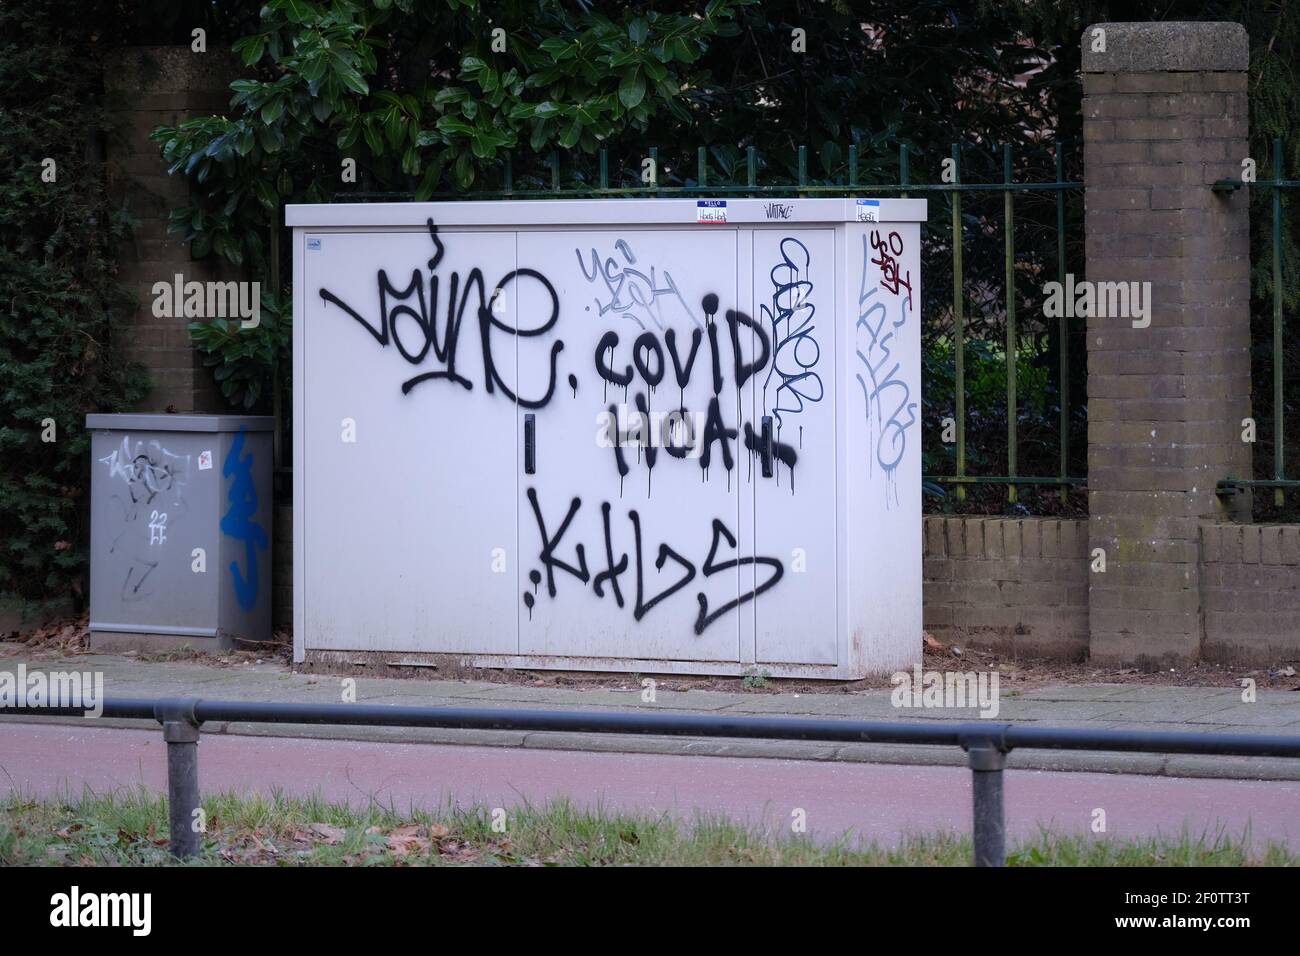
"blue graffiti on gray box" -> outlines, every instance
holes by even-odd
[[[252,519],[258,508],[257,490],[251,474],[252,451],[243,456],[244,434],[243,429],[235,436],[223,463],[223,477],[232,479],[228,493],[230,508],[220,521],[222,533],[244,542],[246,572],[241,572],[238,561],[231,561],[230,567],[236,597],[240,606],[247,610],[255,605],[258,593],[258,562],[257,551],[266,551],[268,543],[267,533]]]

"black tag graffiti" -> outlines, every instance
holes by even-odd
[[[527,398],[515,393],[502,377],[493,356],[493,330],[519,338],[543,336],[555,326],[559,317],[559,299],[551,282],[539,271],[525,268],[512,270],[502,277],[489,297],[481,268],[474,267],[463,280],[457,271],[449,276],[444,333],[439,337],[439,292],[442,278],[436,271],[446,251],[431,217],[427,224],[435,252],[427,264],[429,272],[429,296],[426,302],[424,277],[418,269],[412,272],[411,282],[403,289],[396,288],[383,268],[376,273],[380,312],[378,325],[369,321],[328,289],[318,290],[322,301],[335,304],[358,323],[384,348],[393,343],[405,361],[414,366],[424,363],[431,349],[441,368],[418,374],[401,383],[404,395],[422,382],[443,379],[472,390],[472,382],[455,370],[463,318],[474,296],[483,364],[483,386],[489,395],[498,389],[511,401],[531,410],[548,405],[557,385],[557,359],[565,344],[557,339],[550,348],[548,385],[542,397]],[[519,279],[531,279],[540,285],[550,299],[550,313],[541,325],[531,328],[517,327],[499,319],[491,309],[495,301]],[[417,350],[410,349],[397,330],[401,319],[413,321],[423,342]]]
[[[753,599],[775,585],[783,577],[784,569],[779,559],[768,557],[746,556],[715,564],[720,537],[725,537],[730,547],[735,549],[738,541],[721,520],[714,519],[712,527],[713,536],[709,552],[702,571],[706,577],[722,571],[750,564],[761,564],[774,568],[774,574],[764,583],[709,613],[707,597],[703,592],[698,594],[699,611],[695,624],[695,634],[700,634],[714,621],[731,610]]]
[[[635,599],[632,610],[633,619],[639,623],[652,609],[687,587],[698,575],[706,578],[747,565],[761,565],[772,569],[772,574],[754,588],[710,611],[708,597],[703,591],[697,592],[698,612],[694,621],[694,633],[699,635],[720,618],[775,586],[784,576],[784,566],[778,558],[765,556],[739,556],[723,561],[717,560],[720,545],[724,538],[731,549],[737,548],[737,539],[720,518],[712,520],[710,546],[702,567],[698,568],[693,561],[666,542],[659,543],[653,564],[656,572],[662,572],[670,559],[682,569],[680,576],[652,596],[646,596],[645,583],[646,558],[641,515],[633,508],[627,513],[633,531],[635,571]],[[605,501],[601,507],[606,568],[593,577],[589,575],[583,543],[574,545],[577,566],[558,559],[555,552],[581,506],[581,499],[574,497],[562,522],[553,535],[548,533],[535,488],[528,488],[526,493],[534,514],[542,544],[537,558],[545,570],[548,596],[555,598],[557,591],[554,570],[562,570],[585,584],[590,583],[597,597],[605,597],[607,582],[617,607],[625,607],[618,579],[628,570],[629,556],[624,552],[616,562],[611,529],[611,504]],[[523,599],[531,614],[534,604],[533,593],[524,591]],[[534,569],[529,576],[535,587],[541,582],[542,574]]]
[[[548,537],[545,523],[541,513],[536,493],[533,488],[529,488],[527,493],[538,527],[543,544],[539,557],[546,570],[547,592],[553,599],[557,594],[554,572],[557,568],[572,575],[585,584],[590,579],[585,558],[584,546],[580,543],[574,548],[579,567],[573,566],[556,558],[554,552],[581,505],[581,500],[575,496],[571,501],[568,512],[553,537]]]

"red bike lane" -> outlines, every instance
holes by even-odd
[[[890,846],[904,833],[971,830],[970,772],[965,768],[779,759],[641,754],[211,734],[199,744],[200,790],[319,797],[363,807],[370,799],[402,811],[414,806],[432,809],[443,805],[505,807],[563,797],[580,806],[673,815],[689,822],[697,813],[723,814],[735,821],[790,831],[793,819],[806,819],[808,832],[826,840],[848,831]],[[1005,781],[1006,818],[1011,837],[1030,836],[1040,825],[1071,833],[1089,833],[1098,810],[1104,811],[1108,836],[1223,832],[1239,840],[1247,831],[1254,842],[1274,840],[1300,847],[1300,782],[1287,782],[1010,770]],[[38,797],[80,795],[86,787],[97,793],[141,786],[165,790],[165,745],[159,731],[5,722],[0,727],[0,777],[6,792]]]

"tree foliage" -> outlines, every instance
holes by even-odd
[[[1082,178],[1080,42],[1085,26],[1109,20],[1236,20],[1251,35],[1251,152],[1267,158],[1270,137],[1293,131],[1300,97],[1294,65],[1300,18],[1287,15],[1283,0],[1138,0],[1131,2],[861,0],[735,0],[590,3],[583,0],[374,0],[270,0],[256,12],[238,1],[214,6],[230,22],[244,24],[233,44],[246,66],[227,112],[156,131],[165,159],[194,186],[195,203],[174,213],[175,227],[203,253],[246,265],[265,282],[283,203],[373,198],[425,198],[550,186],[594,192],[599,183],[596,150],[607,150],[610,186],[640,186],[644,158],[657,149],[659,186],[697,185],[697,146],[705,146],[709,185],[745,182],[750,148],[762,183],[847,184],[850,144],[858,148],[857,183],[898,183],[905,149],[912,182],[935,182],[955,143],[965,182],[1001,182],[1003,146],[1012,146],[1014,180],[1055,180],[1057,150],[1066,156],[1066,179]],[[1020,340],[1033,372],[1021,375],[1021,471],[1055,474],[1060,395],[1058,327],[1042,320],[1041,288],[1056,271],[1055,197],[1042,191],[1017,194],[1014,243]],[[991,343],[982,360],[992,373],[1005,332],[1000,194],[988,193],[963,199],[967,334]],[[223,386],[235,400],[248,399],[240,384],[270,377],[265,352],[210,333],[201,343],[214,365],[234,365]],[[929,281],[922,306],[929,361],[951,361],[950,283]],[[995,473],[1005,457],[1005,404],[973,408],[969,447]],[[924,255],[928,275],[942,278],[952,266],[949,196],[930,192],[931,226]],[[937,422],[953,412],[951,396],[927,392],[927,469],[948,470],[952,450],[937,439]],[[1085,469],[1084,365],[1071,362],[1073,474]],[[1254,215],[1256,315],[1272,291],[1266,216]],[[1067,206],[1067,270],[1084,275],[1081,194]],[[1289,203],[1283,241],[1289,262],[1300,224]],[[1289,309],[1300,299],[1293,269],[1283,279]],[[1300,137],[1288,138],[1288,168],[1300,168]],[[356,161],[356,183],[341,178],[343,161]],[[1071,355],[1083,354],[1082,337],[1071,337]],[[1287,364],[1300,366],[1300,348]]]
[[[751,147],[765,182],[799,176],[797,146],[808,147],[807,183],[847,182],[850,143],[859,146],[859,182],[894,181],[899,143],[918,153],[962,141],[978,174],[999,168],[994,144],[1009,142],[1043,153],[1036,140],[1047,123],[1036,97],[1015,81],[1033,58],[1008,15],[993,7],[955,13],[950,4],[889,2],[872,5],[870,25],[844,5],[714,0],[708,3],[561,3],[538,0],[483,4],[470,0],[395,0],[384,2],[269,0],[256,27],[233,43],[248,73],[233,84],[230,111],[197,118],[155,132],[169,169],[190,179],[196,200],[173,214],[173,227],[192,242],[196,256],[216,254],[274,285],[270,264],[282,204],[391,193],[410,198],[550,184],[555,176],[566,189],[596,187],[595,151],[608,150],[611,186],[640,185],[644,160],[655,147],[661,158],[655,181],[662,186],[694,184],[696,146],[706,145],[713,179],[739,179]],[[251,346],[237,357],[234,337],[195,328],[197,343],[224,370],[226,395],[247,406],[248,394],[237,385],[271,375]],[[356,164],[356,184],[343,181],[344,161]]]
[[[126,235],[127,219],[108,200],[95,137],[106,130],[99,107],[99,51],[87,26],[42,3],[0,5],[0,89],[5,93],[0,115],[0,168],[6,171],[4,204],[0,204],[0,448],[0,596],[38,601],[84,590],[89,441],[84,425],[85,412],[115,410],[143,396],[145,383],[140,369],[122,360],[120,323],[133,301],[115,282],[117,243]]]

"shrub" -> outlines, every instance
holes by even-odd
[[[0,473],[0,597],[37,601],[84,593],[89,438],[83,424],[86,412],[117,410],[144,396],[144,372],[122,359],[116,327],[132,305],[131,296],[115,284],[115,252],[129,225],[124,214],[113,209],[107,196],[104,167],[96,141],[106,131],[100,104],[100,57],[88,23],[42,3],[0,5],[0,87],[5,93],[0,115],[0,169],[7,171],[4,202],[0,204]]]

